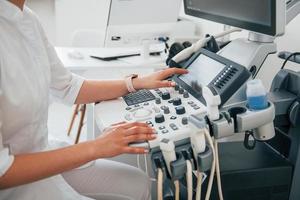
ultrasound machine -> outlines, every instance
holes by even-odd
[[[157,139],[147,142],[135,143],[130,145],[149,148],[152,168],[156,178],[157,187],[152,199],[189,199],[268,200],[300,200],[300,156],[299,152],[300,132],[300,73],[285,69],[280,70],[273,80],[271,89],[266,96],[266,106],[259,109],[253,109],[246,92],[249,82],[257,84],[253,81],[269,54],[277,53],[275,38],[284,34],[285,27],[300,11],[300,0],[191,0],[184,0],[185,13],[189,15],[236,27],[213,37],[218,38],[244,28],[249,31],[249,37],[245,39],[240,38],[232,41],[218,52],[214,53],[204,48],[211,36],[204,38],[177,54],[170,62],[170,66],[179,66],[188,70],[188,74],[174,76],[169,79],[177,83],[174,88],[164,88],[152,90],[141,90],[118,99],[98,103],[95,107],[95,116],[98,127],[103,130],[113,124],[123,121],[132,122],[137,121],[146,123],[150,126],[154,127],[157,133]],[[243,140],[233,140],[232,136],[243,136]],[[295,57],[291,60],[297,63],[300,59]]]

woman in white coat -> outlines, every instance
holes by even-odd
[[[144,140],[151,140],[155,138],[154,130],[143,123],[121,123],[113,126],[100,137],[94,140],[67,147],[54,150],[49,149],[47,129],[48,101],[50,93],[68,103],[84,104],[103,100],[107,100],[122,96],[128,93],[132,85],[135,89],[164,87],[173,86],[173,83],[163,80],[174,74],[184,74],[187,70],[177,69],[168,69],[145,77],[130,79],[126,84],[124,80],[112,81],[98,81],[86,80],[72,74],[63,67],[54,50],[47,40],[39,22],[36,17],[28,8],[24,7],[24,0],[0,0],[0,200],[8,199],[15,200],[48,200],[99,199],[133,199],[137,200],[149,198],[149,182],[147,176],[138,169],[123,164],[101,159],[111,157],[125,153],[144,154],[148,151],[142,148],[128,147],[129,143]],[[93,160],[97,160],[94,166],[83,169],[75,169]]]

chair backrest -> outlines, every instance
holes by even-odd
[[[105,30],[97,30],[87,29],[83,29],[81,30],[77,30],[73,32],[72,37],[72,46],[75,47],[104,47],[104,44],[106,32]]]

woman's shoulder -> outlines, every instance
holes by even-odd
[[[32,18],[34,20],[39,22],[39,19],[36,13],[28,7],[26,5],[24,8],[24,12],[23,10],[25,16]]]
[[[32,20],[37,27],[39,31],[43,34],[44,34],[43,29],[43,27],[39,17],[38,16],[35,12],[26,6],[24,8],[24,14]]]

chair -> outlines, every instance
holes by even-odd
[[[72,46],[75,47],[102,47],[104,46],[105,36],[105,31],[101,30],[84,29],[80,30],[76,30],[72,35]],[[86,116],[87,105],[85,104],[81,105],[77,104],[75,107],[67,133],[69,137],[71,133],[77,116],[80,114],[80,118],[79,122],[76,136],[75,143],[76,145],[79,141],[80,137],[84,124],[85,114]]]

